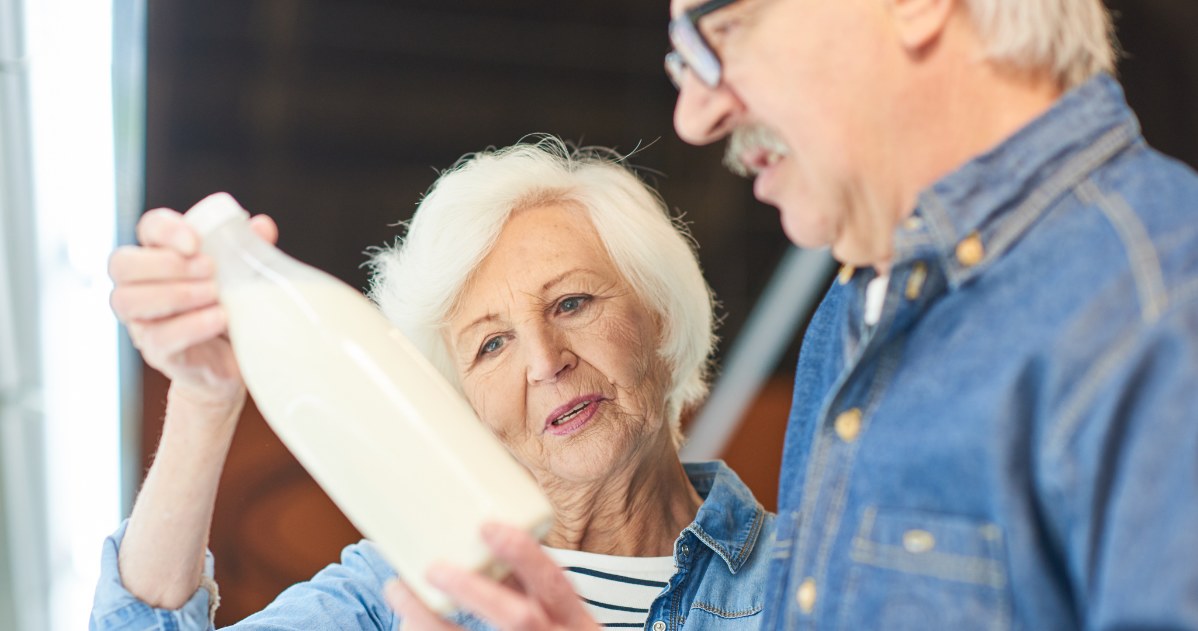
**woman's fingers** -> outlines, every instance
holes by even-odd
[[[127,327],[134,345],[151,365],[171,376],[170,365],[180,358],[185,350],[221,336],[226,331],[227,322],[224,310],[217,305],[195,310],[163,320],[154,321],[128,320]]]
[[[498,560],[511,567],[521,591],[517,591],[479,574],[442,564],[431,566],[427,576],[430,583],[447,594],[457,604],[504,631],[542,631],[562,629],[594,630],[599,627],[590,617],[562,571],[543,551],[537,541],[521,530],[498,524],[489,524],[483,527],[482,536]]]
[[[484,576],[458,568],[442,564],[434,564],[426,575],[431,585],[445,592],[453,601],[503,631],[545,631],[553,628],[551,619],[540,601],[542,595],[521,594]],[[570,594],[570,598],[577,601],[577,595]]]
[[[402,631],[443,631],[456,629],[431,610],[410,590],[401,581],[393,579],[384,586],[384,596],[387,603],[403,620],[401,627]]]
[[[534,538],[522,530],[498,523],[489,523],[482,527],[482,536],[497,558],[510,567],[526,593],[535,598],[553,623],[570,628],[597,628],[563,572],[545,552]]]
[[[250,219],[250,225],[257,235],[267,242],[273,244],[277,243],[278,235],[278,229],[277,225],[273,219],[266,215],[256,215]]]
[[[215,266],[210,258],[202,254],[187,258],[172,250],[158,247],[153,248],[127,245],[118,248],[110,255],[108,265],[108,275],[117,285],[124,284],[179,279],[192,279],[211,278],[215,271]]]
[[[110,304],[114,312],[123,322],[142,321],[146,322],[160,320],[215,305],[218,301],[218,292],[216,282],[210,278],[205,280],[197,280],[155,283],[117,284],[110,294]]]
[[[169,248],[188,258],[199,251],[199,239],[195,232],[183,219],[181,214],[171,209],[163,208],[156,208],[143,214],[136,226],[136,233],[139,242],[145,246]]]

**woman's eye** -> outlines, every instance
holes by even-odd
[[[589,296],[571,296],[560,301],[558,305],[558,311],[564,313],[569,313],[577,311],[583,307],[590,298]]]
[[[504,344],[504,338],[501,336],[495,336],[485,341],[479,351],[479,356],[491,354],[502,348]]]

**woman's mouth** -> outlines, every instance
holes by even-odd
[[[575,399],[564,405],[557,408],[547,417],[544,431],[556,435],[568,435],[577,431],[587,424],[594,416],[598,409],[599,403],[605,399],[597,395],[585,395]]]

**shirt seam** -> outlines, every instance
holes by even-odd
[[[1115,369],[1123,364],[1149,331],[1142,330],[1137,334],[1123,336],[1115,346],[1095,362],[1090,363],[1093,368],[1084,375],[1075,394],[1066,400],[1062,408],[1062,413],[1050,432],[1046,447],[1046,455],[1051,463],[1060,458],[1075,438],[1084,419],[1083,411],[1092,404],[1094,398],[1102,391],[1101,386],[1110,376]],[[1168,309],[1153,322],[1158,322],[1184,305],[1198,299],[1198,277],[1178,288]]]
[[[1151,323],[1164,311],[1168,304],[1167,293],[1158,256],[1145,228],[1125,199],[1117,194],[1105,193],[1090,179],[1078,187],[1079,200],[1096,205],[1114,228],[1126,252],[1128,261],[1141,303],[1141,317],[1144,323]]]
[[[1101,166],[1132,145],[1138,132],[1134,123],[1125,122],[1109,130],[1067,162],[1055,175],[1039,185],[1026,196],[1023,202],[1010,211],[992,213],[982,219],[976,226],[966,227],[966,232],[973,230],[981,231],[988,222],[993,226],[984,237],[987,246],[983,260],[972,267],[965,267],[953,258],[957,242],[965,235],[957,235],[955,229],[946,233],[940,230],[941,226],[953,227],[946,204],[934,190],[928,190],[925,200],[928,206],[925,212],[935,211],[934,220],[929,222],[933,230],[942,240],[941,256],[950,285],[958,288],[983,271],[1016,241],[1060,199],[1092,175]]]

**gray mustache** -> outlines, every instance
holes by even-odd
[[[746,151],[759,148],[781,155],[787,155],[790,149],[775,131],[764,125],[752,124],[738,127],[733,130],[730,136],[723,159],[723,164],[733,173],[743,177],[751,177],[756,175],[757,170],[749,165],[744,164],[740,158]]]

